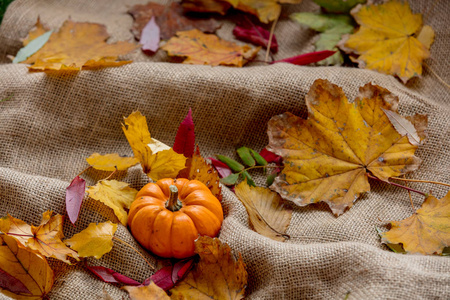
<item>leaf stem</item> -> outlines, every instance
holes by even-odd
[[[114,236],[113,235],[113,239],[114,239],[126,245],[132,249],[141,256],[144,260],[150,267],[153,270],[157,269],[154,267],[156,266],[154,266],[148,262],[148,260],[136,249],[132,246],[126,242]]]
[[[81,176],[84,172],[85,172],[91,168],[93,167],[91,166],[89,166],[86,168],[75,177]]]
[[[118,170],[116,166],[115,169],[109,176],[102,180],[107,180],[111,178]]]
[[[410,182],[428,183],[436,184],[440,185],[444,185],[445,186],[450,187],[450,184],[445,183],[441,182],[433,181],[423,180],[419,180],[403,178],[395,177],[391,177],[391,179],[403,181]]]
[[[413,192],[417,193],[425,197],[427,197],[427,194],[424,193],[408,187],[395,183],[387,181],[382,180],[374,176],[369,173],[367,173],[367,176],[372,179],[373,179],[390,184],[391,185],[399,187],[407,190]]]
[[[265,61],[266,62],[268,62],[269,55],[271,46],[274,33],[275,27],[278,21],[279,15],[274,21],[272,25],[269,37],[269,39],[266,52]]]

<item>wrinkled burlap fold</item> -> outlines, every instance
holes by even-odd
[[[146,57],[139,50],[127,56],[136,62],[121,67],[67,74],[29,73],[26,65],[11,65],[5,55],[14,55],[21,46],[20,38],[26,36],[40,14],[42,21],[55,28],[70,16],[75,21],[99,22],[106,25],[112,41],[132,39],[130,31],[132,19],[126,12],[131,5],[147,1],[95,1],[17,0],[10,5],[0,29],[0,93],[0,100],[12,94],[12,99],[0,103],[0,217],[8,213],[29,223],[38,224],[44,211],[49,210],[65,215],[65,189],[76,175],[88,165],[84,159],[94,152],[133,155],[121,129],[120,122],[133,111],[140,110],[147,118],[152,136],[172,146],[178,125],[192,107],[197,141],[204,157],[220,154],[234,156],[234,149],[243,145],[259,150],[267,144],[266,124],[272,116],[288,111],[306,118],[305,95],[316,78],[324,78],[342,87],[349,99],[354,99],[359,87],[369,82],[385,87],[400,98],[400,112],[404,115],[420,113],[429,115],[428,141],[416,153],[423,161],[421,167],[409,176],[413,178],[450,182],[450,121],[449,90],[426,70],[423,78],[414,79],[405,86],[395,78],[366,70],[337,67],[302,67],[285,64],[266,66],[257,63],[241,68],[198,66],[166,63],[167,56],[161,51],[153,57]],[[380,242],[376,227],[382,228],[389,220],[401,220],[411,215],[412,210],[407,193],[403,190],[371,180],[372,191],[366,194],[347,212],[337,219],[324,204],[295,208],[288,234],[293,237],[283,244],[264,237],[250,229],[245,208],[231,191],[223,187],[225,220],[219,238],[230,245],[234,253],[241,252],[250,277],[246,294],[247,299],[343,299],[349,291],[349,299],[450,299],[450,260],[446,257],[397,254],[389,251]],[[57,278],[49,299],[103,299],[109,295],[114,299],[126,298],[127,294],[117,286],[102,282],[79,265],[70,266],[50,260]],[[446,1],[436,1],[436,5],[424,0],[411,2],[414,12],[425,12],[426,22],[434,27],[438,35],[427,64],[446,81],[450,80],[448,53],[450,37],[446,26],[450,8]],[[105,266],[139,281],[143,281],[153,273],[139,255],[122,244],[115,243],[114,249],[100,260],[89,259],[89,264]],[[281,20],[276,31],[281,50],[275,58],[283,58],[312,50],[313,32],[288,20]],[[87,196],[75,228],[66,219],[65,234],[69,237],[85,228],[91,222],[118,221],[110,209]],[[138,165],[125,172],[121,172],[114,177],[138,189],[148,181]],[[140,248],[126,228],[120,225],[116,236],[137,247],[154,264],[155,258]],[[449,188],[426,184],[409,184],[425,192],[431,190],[436,197],[442,198]],[[295,11],[318,10],[314,4],[306,1],[282,11],[284,16]],[[108,172],[89,170],[83,176],[90,185],[107,176]],[[232,22],[222,21],[225,25],[218,31],[221,37],[231,39]],[[419,207],[424,199],[413,195],[414,206]]]

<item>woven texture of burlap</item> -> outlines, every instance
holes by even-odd
[[[450,120],[449,91],[431,72],[438,74],[445,81],[450,82],[448,51],[450,42],[447,18],[450,13],[448,1],[410,1],[414,11],[424,13],[426,23],[432,25],[437,34],[423,77],[411,80],[406,86],[393,77],[366,70],[337,67],[302,67],[285,64],[265,65],[257,62],[243,68],[196,66],[169,63],[163,50],[151,58],[138,51],[125,57],[136,62],[121,67],[67,74],[28,73],[27,66],[10,64],[7,55],[15,55],[21,46],[21,40],[34,25],[38,16],[51,28],[57,28],[69,17],[76,21],[98,22],[106,25],[112,41],[133,40],[130,30],[133,19],[125,12],[133,5],[147,1],[93,0],[64,1],[50,0],[15,0],[8,9],[0,29],[0,100],[12,94],[12,99],[0,103],[0,217],[8,213],[29,223],[38,224],[44,211],[49,210],[65,215],[65,189],[74,177],[87,166],[85,158],[94,152],[133,155],[121,129],[119,122],[133,111],[140,110],[147,118],[152,136],[172,146],[178,125],[192,107],[197,141],[204,157],[220,154],[234,156],[234,149],[243,145],[259,150],[267,144],[266,124],[272,116],[288,111],[306,118],[305,96],[315,79],[323,78],[341,86],[350,99],[354,99],[359,87],[369,82],[385,87],[400,98],[400,112],[405,115],[424,113],[429,115],[429,139],[416,153],[424,162],[410,177],[415,178],[450,182]],[[408,196],[404,190],[371,181],[372,190],[357,201],[351,209],[339,218],[334,217],[325,204],[294,209],[292,221],[287,233],[293,237],[284,243],[273,241],[250,230],[246,210],[232,192],[225,188],[223,202],[225,218],[219,238],[230,245],[234,253],[242,253],[249,275],[246,299],[343,299],[349,291],[349,299],[450,299],[450,260],[445,257],[397,254],[389,251],[380,242],[376,227],[383,228],[387,221],[404,219],[413,213]],[[126,298],[127,294],[117,286],[102,282],[79,265],[70,266],[51,261],[57,278],[49,299],[81,299]],[[300,11],[317,11],[318,7],[306,0],[303,4],[286,7],[275,32],[281,48],[275,58],[280,59],[313,50],[314,32],[286,19],[290,13]],[[89,260],[90,264],[105,266],[141,282],[153,273],[139,255],[120,243],[115,243],[114,249],[100,260]],[[111,210],[99,202],[86,198],[75,228],[65,221],[65,234],[69,237],[85,228],[91,222],[117,221]],[[147,180],[138,165],[122,173],[115,177],[139,190]],[[141,249],[125,227],[120,225],[116,236],[137,247],[154,264],[155,258]],[[443,197],[448,189],[436,185],[409,184],[425,192],[431,190],[437,198]],[[91,170],[82,175],[90,185],[107,176],[107,172]],[[221,20],[224,24],[218,33],[223,38],[232,39],[232,22]],[[424,199],[413,195],[414,206],[419,207]]]

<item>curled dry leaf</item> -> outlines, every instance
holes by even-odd
[[[104,25],[93,23],[78,23],[70,20],[66,20],[58,32],[52,33],[47,43],[34,54],[22,63],[32,64],[29,69],[35,71],[60,70],[80,70],[83,68],[104,67],[119,66],[132,62],[130,61],[116,61],[119,55],[124,55],[136,49],[137,46],[128,42],[119,42],[112,44],[105,43],[109,36]],[[46,30],[39,21],[36,25],[39,29],[34,30],[34,34],[30,34],[27,43],[30,42],[30,38],[34,36],[38,33]]]
[[[179,3],[173,2],[169,5],[162,5],[154,2],[150,2],[144,5],[139,4],[132,7],[128,12],[133,16],[134,20],[132,31],[138,41],[141,38],[143,29],[154,16],[157,25],[159,25],[160,31],[161,39],[167,40],[174,36],[176,32],[190,30],[195,28],[203,32],[207,32],[211,33],[216,31],[221,25],[214,19],[196,18],[184,15],[183,7]]]
[[[186,158],[184,155],[176,153],[173,149],[163,150],[165,145],[156,140],[151,138],[145,117],[138,111],[131,113],[126,119],[125,117],[122,126],[123,131],[133,151],[135,157],[139,160],[144,172],[151,178],[156,181],[163,178],[174,177],[178,175],[179,171],[185,168]]]
[[[359,94],[354,103],[349,103],[341,88],[325,80],[317,79],[306,96],[306,104],[308,108],[308,119],[304,120],[290,113],[286,113],[273,117],[268,124],[269,150],[283,157],[284,168],[271,187],[283,197],[301,206],[322,201],[327,203],[335,215],[341,215],[363,193],[370,190],[367,173],[385,181],[394,176],[398,176],[417,169],[422,161],[413,154],[418,147],[411,144],[406,136],[399,134],[382,109],[397,112],[398,98],[382,87],[370,84],[361,87]],[[416,128],[423,128],[424,124],[415,123]],[[410,118],[419,123],[424,118]]]
[[[9,297],[16,299],[42,299],[49,293],[53,285],[54,279],[54,274],[45,258],[27,248],[23,248],[15,239],[7,235],[0,235],[0,292]]]
[[[96,224],[91,222],[88,227],[79,233],[64,241],[68,245],[73,249],[77,251],[79,257],[89,257],[91,256],[99,259],[105,254],[111,251],[113,244],[112,240],[115,233],[117,229],[117,225],[107,220],[107,222]]]
[[[347,52],[353,52],[360,55],[356,61],[359,62],[359,67],[375,70],[381,73],[394,75],[398,76],[405,84],[411,77],[422,75],[422,61],[430,56],[429,49],[434,39],[434,32],[430,26],[422,27],[422,15],[412,13],[408,3],[394,0],[378,5],[373,5],[357,6],[351,13],[360,27],[356,33],[341,41],[340,45],[343,50]]]
[[[126,170],[132,166],[133,166],[140,162],[134,157],[123,157],[116,153],[102,155],[98,153],[94,153],[86,159],[89,165],[98,170],[107,171],[113,171],[117,170],[121,171]]]
[[[392,229],[382,234],[382,242],[392,244],[402,244],[405,251],[412,254],[417,253],[429,255],[434,254],[441,254],[444,248],[450,246],[450,191],[444,198],[438,199],[433,196],[428,196],[420,208],[413,215],[406,219],[401,221],[395,221],[391,222]]]
[[[132,300],[146,300],[150,299],[159,300],[169,300],[172,298],[167,295],[165,291],[159,287],[153,282],[152,281],[149,285],[139,286],[124,286],[123,289],[124,289],[128,292],[131,299]]]
[[[177,32],[177,36],[170,39],[162,48],[167,51],[170,56],[176,56],[187,57],[182,63],[189,64],[197,64],[202,65],[206,64],[212,66],[225,65],[241,67],[249,60],[253,59],[261,48],[252,48],[248,45],[240,46],[232,42],[223,40],[217,36],[212,34],[205,34],[196,29],[188,31],[183,31]]]
[[[86,184],[85,180],[77,176],[72,180],[70,185],[66,189],[65,201],[66,203],[66,210],[70,220],[74,225],[78,217],[82,203],[85,193],[85,188]]]
[[[220,201],[222,201],[222,192],[221,188],[219,184],[220,180],[218,172],[214,168],[213,166],[206,162],[200,153],[199,147],[197,145],[194,155],[188,160],[186,169],[182,170],[179,175],[179,178],[186,178],[190,180],[197,180],[201,182],[207,186],[211,191],[214,196]]]
[[[242,182],[234,188],[236,195],[246,208],[249,215],[250,222],[255,231],[265,236],[277,241],[285,241],[287,236],[286,231],[290,223],[292,215],[292,209],[286,207],[279,195],[267,188],[261,187],[255,187],[249,186],[246,182]]]
[[[125,209],[129,209],[132,202],[133,202],[138,191],[130,187],[128,183],[116,181],[117,180],[101,180],[95,185],[88,188],[87,192],[90,197],[103,203],[109,207],[112,208],[115,214],[121,223],[126,226],[128,217],[127,212]]]
[[[322,61],[323,60],[328,58],[336,53],[336,51],[324,50],[322,51],[312,52],[299,55],[292,57],[274,61],[270,63],[282,63],[280,62],[290,63],[296,65],[305,65]]]
[[[199,263],[195,265],[194,269],[178,284],[174,288],[169,291],[172,293],[172,299],[243,299],[247,282],[247,272],[241,256],[236,261],[228,245],[223,243],[218,239],[204,236],[198,238],[195,244],[196,252],[200,257]]]
[[[55,258],[64,262],[70,264],[69,257],[79,260],[78,254],[74,251],[67,247],[61,239],[64,237],[63,232],[63,217],[59,215],[52,216],[52,211],[43,212],[43,217],[40,226],[31,226],[19,219],[14,218],[8,214],[8,215],[0,220],[0,230],[4,233],[14,238],[22,245],[46,257],[50,257]]]

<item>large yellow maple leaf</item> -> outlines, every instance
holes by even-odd
[[[391,230],[382,234],[382,240],[384,243],[397,244],[402,244],[404,249],[407,253],[434,254],[441,254],[444,248],[450,246],[450,191],[444,198],[438,199],[433,196],[427,197],[421,207],[411,216],[404,220],[391,222]]]
[[[21,245],[37,252],[46,257],[52,257],[70,264],[69,256],[77,260],[79,260],[77,253],[66,246],[61,239],[64,237],[63,232],[63,217],[59,215],[52,216],[52,211],[43,212],[43,217],[39,226],[31,226],[21,220],[8,215],[0,220],[0,230],[4,233],[16,239]]]
[[[112,44],[105,43],[109,36],[104,25],[93,23],[77,23],[67,19],[57,33],[52,33],[47,43],[39,50],[22,63],[33,64],[28,68],[34,71],[57,70],[81,70],[82,68],[105,67],[118,66],[132,62],[130,61],[116,61],[119,55],[124,55],[140,47],[132,43],[122,41]],[[24,44],[26,44],[34,38],[46,31],[43,25],[38,21],[36,25],[36,29],[30,32],[29,37],[25,40]]]
[[[241,67],[249,60],[255,57],[261,47],[256,48],[252,48],[248,45],[240,46],[232,42],[220,39],[219,37],[213,34],[205,34],[195,28],[193,30],[177,32],[177,37],[173,37],[161,48],[167,51],[170,56],[179,56],[188,57],[182,62],[186,64],[198,64],[202,65],[206,64],[212,66],[225,65]]]
[[[341,48],[347,52],[354,52],[360,55],[357,60],[362,68],[363,67],[387,74],[396,75],[405,83],[411,78],[422,74],[422,61],[430,56],[429,49],[434,39],[434,32],[430,26],[424,26],[422,29],[422,16],[419,14],[413,14],[407,2],[391,1],[383,4],[360,6],[355,10],[351,12],[357,23],[361,26],[355,34],[349,36],[347,40],[343,44]]]
[[[410,123],[412,129],[419,128],[412,136],[418,136],[420,140],[425,138],[423,129],[427,120],[424,116],[406,119],[397,114],[398,98],[382,87],[370,84],[361,87],[359,94],[354,103],[349,103],[341,88],[325,80],[317,79],[306,96],[306,104],[308,108],[308,119],[305,120],[290,113],[286,113],[274,117],[268,122],[269,150],[283,157],[284,167],[280,176],[276,178],[271,188],[276,191],[284,198],[302,206],[322,201],[327,203],[335,215],[341,215],[363,193],[370,190],[368,174],[385,181],[394,176],[398,176],[417,169],[421,161],[414,153],[418,146],[411,143],[408,134],[401,135],[392,124],[386,112],[392,112],[396,117],[396,122]]]

